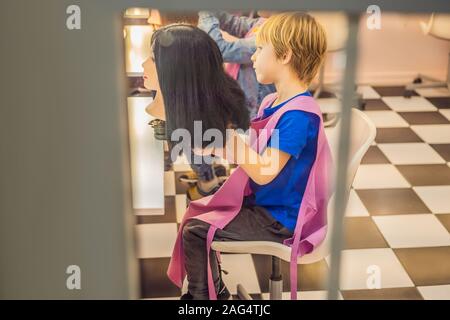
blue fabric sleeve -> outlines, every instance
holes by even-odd
[[[243,38],[257,22],[258,22],[259,18],[251,18],[243,16],[237,16],[229,13],[225,11],[216,11],[212,13],[219,19],[220,25],[220,29],[224,30],[230,34],[239,38]]]
[[[318,122],[314,117],[318,116],[301,111],[293,110],[285,113],[279,120],[276,126],[277,131],[274,131],[268,143],[269,147],[277,149],[289,154],[295,158],[298,159],[307,143],[309,135],[314,134],[313,135],[317,136],[318,130]],[[276,142],[278,136],[278,147]]]
[[[223,56],[224,62],[243,64],[247,64],[252,63],[251,58],[256,49],[255,37],[252,37],[238,40],[231,42],[225,40],[222,35],[218,18],[209,12],[201,11],[199,14],[199,18],[198,27],[208,33],[218,46]]]

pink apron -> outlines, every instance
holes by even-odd
[[[237,63],[226,63],[225,66],[225,70],[233,79],[237,80],[238,75],[241,65]],[[261,18],[255,23],[255,24],[247,33],[244,38],[248,38],[254,36],[257,30],[265,21],[265,19]]]
[[[332,170],[332,161],[330,149],[325,135],[320,107],[311,96],[299,96],[288,102],[271,116],[261,120],[252,120],[251,127],[259,133],[257,138],[251,135],[251,145],[253,149],[262,151],[266,145],[280,117],[286,112],[292,110],[300,110],[316,114],[321,118],[318,136],[316,160],[312,166],[301,204],[293,237],[285,240],[284,244],[291,247],[290,275],[291,289],[291,299],[297,299],[297,258],[313,251],[324,239],[327,231],[327,204],[332,192],[331,186]],[[223,229],[240,211],[244,196],[248,196],[252,193],[249,183],[249,177],[242,168],[238,167],[217,192],[213,195],[191,202],[182,220],[167,273],[169,278],[181,289],[186,274],[184,264],[184,257],[182,241],[182,230],[188,219],[196,218],[210,224],[206,242],[208,262],[207,268],[209,296],[210,300],[216,300],[217,298],[210,265],[210,251],[215,232],[218,228]],[[267,96],[262,103],[256,119],[261,117],[264,109],[276,99],[276,93]]]

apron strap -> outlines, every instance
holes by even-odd
[[[212,300],[217,300],[217,295],[214,280],[212,277],[212,273],[211,264],[210,258],[211,246],[217,227],[211,225],[208,231],[206,244],[207,258],[207,271],[208,283],[209,299]]]

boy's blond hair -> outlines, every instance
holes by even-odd
[[[322,26],[311,16],[304,12],[287,12],[271,16],[263,25],[257,33],[256,44],[263,44],[271,43],[274,48],[276,58],[281,59],[290,50],[292,51],[291,66],[301,81],[309,85],[317,73],[324,59],[327,48],[326,34]]]

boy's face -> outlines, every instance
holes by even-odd
[[[273,46],[269,43],[257,45],[257,51],[252,55],[253,67],[255,70],[257,81],[262,84],[270,84],[274,83],[278,74],[277,70],[279,70],[280,64],[277,58],[276,58]]]

